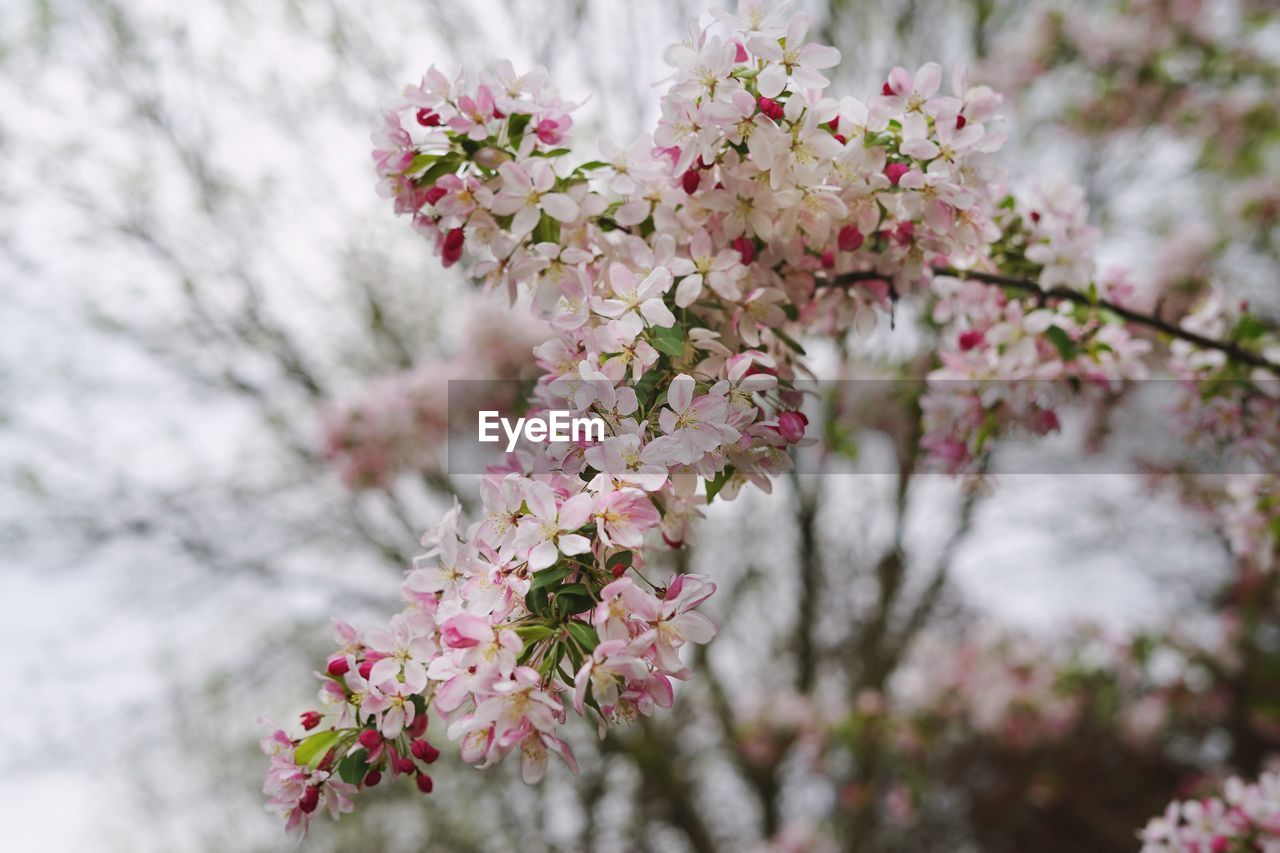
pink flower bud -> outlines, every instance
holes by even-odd
[[[418,790],[424,794],[428,794],[432,792],[434,787],[432,777],[424,773],[419,773],[416,778],[416,783]]]
[[[414,740],[411,744],[410,750],[413,756],[428,764],[434,763],[439,757],[439,750],[425,740]]]
[[[863,245],[864,237],[855,225],[850,224],[842,227],[838,233],[838,246],[841,251],[855,251]]]
[[[978,330],[968,330],[960,334],[958,340],[959,349],[963,352],[967,352],[982,344],[985,340],[985,336],[983,332]]]
[[[909,171],[909,167],[905,164],[901,163],[890,163],[885,166],[884,172],[889,179],[892,185],[897,186],[903,175]]]
[[[796,411],[783,412],[779,417],[779,430],[782,436],[790,443],[794,444],[803,438],[808,419],[803,413]]]
[[[783,105],[770,98],[762,97],[758,99],[758,105],[761,112],[769,118],[779,122],[785,114]]]
[[[307,787],[299,800],[298,805],[302,812],[309,814],[315,811],[318,805],[320,793],[318,786],[311,785]]]
[[[310,731],[318,726],[322,720],[322,715],[313,710],[301,713],[301,724],[304,730]]]
[[[735,62],[747,62],[750,57],[744,45],[739,41],[735,41],[734,44],[736,49],[735,56]]]
[[[364,730],[358,737],[358,741],[366,750],[371,751],[375,749],[381,745],[383,741],[381,734],[374,730]]]
[[[443,241],[441,254],[443,266],[447,267],[451,266],[461,259],[465,236],[462,228],[454,228],[447,233]]]
[[[752,240],[745,236],[739,236],[732,241],[732,248],[737,251],[740,255],[743,265],[750,265],[753,261],[755,257],[755,246]]]
[[[446,195],[448,191],[444,188],[437,185],[434,185],[425,192],[424,198],[428,204],[435,205],[440,199]]]
[[[700,183],[700,174],[698,170],[691,168],[682,175],[681,180],[681,184],[685,192],[691,195],[696,191]]]
[[[363,783],[365,787],[374,787],[381,781],[382,775],[380,771],[372,770],[364,778]]]
[[[336,677],[340,677],[348,672],[350,668],[348,660],[344,657],[337,657],[330,660],[327,665],[326,669],[329,675]]]

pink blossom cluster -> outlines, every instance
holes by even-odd
[[[929,374],[929,390],[922,400],[924,431],[922,443],[934,464],[952,473],[974,470],[995,438],[1017,428],[1037,436],[1059,429],[1058,407],[1080,394],[1071,383],[1101,391],[1120,381],[1145,377],[1150,344],[1108,313],[1065,300],[1049,306],[1036,297],[1018,296],[976,280],[939,276],[934,282],[933,322],[940,328],[939,367]],[[993,249],[1005,268],[1025,270],[1044,289],[1063,287],[1118,299],[1121,293],[1110,289],[1100,293],[1094,278],[1093,252],[1096,235],[1088,225],[1082,192],[1069,186],[1010,198],[1007,214],[1000,218],[1002,236]]]
[[[1203,147],[1205,162],[1229,172],[1264,171],[1248,161],[1257,154],[1250,150],[1260,131],[1272,132],[1280,121],[1280,113],[1271,94],[1278,69],[1266,42],[1267,4],[1264,0],[1227,4],[1205,0],[1127,0],[1078,8],[1048,3],[1029,18],[1030,25],[1000,41],[983,74],[1027,89],[1058,73],[1066,98],[1051,102],[1057,114],[1085,134],[1111,133],[1127,128],[1165,127],[1183,139],[1192,138]]]
[[[1174,414],[1182,434],[1189,443],[1216,454],[1226,454],[1244,466],[1251,465],[1262,471],[1271,471],[1280,459],[1280,377],[1264,369],[1246,369],[1230,360],[1224,353],[1202,349],[1184,341],[1172,342],[1170,368],[1183,381],[1184,393]],[[1241,304],[1233,312],[1220,290],[1212,290],[1197,308],[1180,321],[1183,328],[1199,334],[1223,336],[1272,360],[1280,357],[1280,341]]]
[[[1140,833],[1143,853],[1216,853],[1228,851],[1259,851],[1273,853],[1280,851],[1280,774],[1269,772],[1261,775],[1256,783],[1248,783],[1237,777],[1227,779],[1219,795],[1170,803],[1163,815],[1153,818]]]
[[[401,373],[379,379],[325,412],[322,421],[321,454],[337,467],[344,483],[351,488],[387,488],[396,475],[406,471],[435,472],[441,470],[443,445],[448,432],[448,380],[467,380],[486,395],[484,408],[506,410],[521,401],[514,398],[519,389],[515,382],[487,381],[529,378],[529,350],[545,338],[545,326],[540,334],[537,323],[487,299],[484,304],[463,318],[463,346],[453,357],[427,361]]]
[[[481,480],[482,517],[465,525],[456,507],[432,533],[402,588],[406,606],[386,626],[358,632],[340,624],[337,650],[322,673],[321,710],[304,715],[305,739],[281,737],[267,791],[293,827],[303,830],[321,798],[344,811],[350,786],[371,786],[387,771],[432,786],[423,766],[436,754],[422,738],[429,712],[442,716],[465,761],[487,767],[518,750],[526,780],[541,778],[551,752],[575,766],[560,730],[571,708],[605,728],[671,705],[685,645],[710,641],[717,629],[700,608],[716,589],[710,578],[688,574],[656,579],[649,550],[691,542],[693,523],[714,497],[731,498],[747,483],[767,490],[807,431],[794,379],[806,371],[797,337],[811,329],[842,333],[900,294],[938,295],[943,336],[954,343],[939,377],[1071,377],[1100,382],[1135,373],[1144,347],[1096,311],[1031,306],[996,290],[934,275],[934,267],[1042,272],[1062,286],[1084,288],[1092,270],[1082,210],[1072,195],[1007,204],[990,159],[1005,139],[996,119],[1000,96],[954,72],[946,95],[940,65],[893,69],[878,93],[864,100],[828,97],[824,72],[839,62],[839,51],[807,41],[809,17],[770,11],[758,0],[746,0],[664,54],[673,69],[653,138],[600,144],[600,160],[571,164],[572,109],[536,70],[519,76],[506,62],[472,80],[432,70],[391,105],[373,139],[381,189],[432,243],[446,266],[464,261],[469,275],[530,304],[553,334],[533,350],[538,372],[530,406],[596,416],[606,422],[605,438],[516,452]]]

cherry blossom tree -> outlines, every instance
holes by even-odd
[[[879,89],[860,99],[826,94],[839,52],[809,40],[810,19],[748,0],[665,52],[671,73],[652,140],[599,144],[600,159],[581,161],[570,146],[573,106],[537,71],[519,75],[507,63],[470,78],[432,68],[393,102],[373,136],[379,189],[448,266],[459,264],[484,288],[524,299],[552,334],[531,350],[539,370],[526,410],[597,414],[608,424],[606,439],[517,453],[485,474],[481,509],[471,520],[458,505],[429,533],[403,585],[404,608],[383,628],[336,627],[337,648],[324,663],[319,708],[304,715],[299,738],[275,729],[265,740],[269,805],[299,834],[320,811],[350,812],[358,791],[404,775],[429,794],[438,749],[426,736],[434,715],[464,762],[487,768],[518,752],[524,781],[538,782],[554,755],[575,772],[569,707],[602,734],[667,712],[718,628],[702,609],[718,590],[715,574],[663,573],[663,551],[688,547],[708,506],[792,476],[812,420],[803,409],[812,366],[799,339],[862,337],[910,312],[929,335],[916,397],[904,408],[911,465],[960,477],[979,495],[994,447],[1008,436],[1056,433],[1070,404],[1108,412],[1134,380],[1157,374],[1181,383],[1181,438],[1241,458],[1232,543],[1269,578],[1275,554],[1271,481],[1255,479],[1273,457],[1279,344],[1263,319],[1214,292],[1178,318],[1136,298],[1128,281],[1100,272],[1082,190],[1035,187],[1002,169],[1002,95],[936,63],[888,70]],[[923,731],[884,713],[882,689],[934,604],[928,587],[900,630],[886,606],[862,637],[863,693],[854,714],[858,758],[840,835],[855,848],[877,819],[865,796],[872,772]],[[1085,718],[1082,696],[1058,695],[1056,674],[1031,676],[982,649],[959,673],[1016,674],[1003,691],[986,685],[925,702],[919,720],[941,710],[1023,745],[1061,737]],[[891,600],[902,573],[900,545],[883,566],[881,596]],[[742,753],[743,771],[766,798],[777,777]],[[695,847],[710,849],[701,819],[672,804]],[[898,789],[888,800],[899,817],[911,808],[912,794]],[[1141,690],[1129,723],[1140,728],[1151,691]],[[678,801],[680,771],[668,762],[659,766]],[[813,714],[802,714],[813,738],[830,737]],[[1177,832],[1147,828],[1149,844]]]

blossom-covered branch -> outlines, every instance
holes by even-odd
[[[1086,283],[1092,272],[1091,233],[1079,194],[1008,193],[991,155],[1004,143],[999,95],[955,72],[944,95],[942,67],[895,68],[871,98],[827,97],[825,71],[840,62],[838,50],[806,41],[810,20],[746,0],[664,54],[673,69],[653,138],[599,144],[600,159],[575,163],[569,142],[573,109],[537,70],[519,75],[508,62],[470,79],[432,69],[390,105],[374,138],[380,190],[451,266],[464,261],[472,278],[514,297],[523,293],[554,335],[532,351],[540,372],[528,401],[530,413],[563,410],[604,420],[606,437],[517,452],[481,479],[483,516],[468,523],[457,507],[423,540],[427,549],[402,583],[404,607],[384,625],[360,631],[339,623],[336,648],[321,673],[320,709],[304,714],[300,739],[277,730],[263,744],[273,757],[266,791],[291,828],[302,831],[321,803],[336,815],[350,809],[353,791],[405,774],[427,793],[437,749],[425,739],[429,712],[440,715],[463,760],[485,768],[518,751],[526,781],[538,781],[552,753],[576,768],[560,729],[572,710],[604,730],[672,705],[676,682],[692,677],[681,651],[712,640],[717,628],[701,609],[717,588],[712,578],[693,574],[660,577],[653,551],[690,542],[703,506],[753,485],[767,491],[807,431],[796,379],[810,372],[797,336],[865,331],[889,308],[891,295],[915,298],[930,307],[941,341],[936,376],[1010,379],[1003,398],[933,395],[925,400],[925,447],[949,469],[962,471],[982,453],[996,416],[1052,429],[1054,410],[1023,381],[1062,376],[1101,385],[1142,373],[1148,347],[1117,318],[1081,305],[1050,308],[933,269],[1036,269],[1044,288]],[[872,269],[882,281],[863,288],[822,288],[821,282]]]

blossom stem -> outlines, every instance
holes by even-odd
[[[1143,326],[1203,348],[1221,352],[1236,362],[1263,369],[1280,377],[1280,364],[1260,354],[1230,341],[1215,339],[1181,327],[1154,314],[1150,314],[1104,299],[1093,299],[1086,293],[1063,287],[1045,288],[1032,279],[971,270],[964,270],[940,266],[932,268],[935,274],[977,281],[1021,291],[1036,297],[1040,300],[1060,300],[1086,306],[1100,307],[1131,323]],[[844,273],[829,279],[818,279],[819,286],[847,287],[860,282],[876,280],[892,281],[892,277],[873,270]]]

